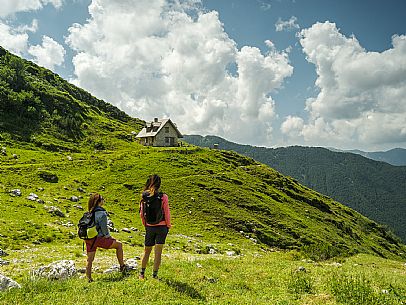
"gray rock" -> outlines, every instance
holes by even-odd
[[[5,250],[0,249],[0,257],[4,256],[8,256],[9,254],[4,251]]]
[[[41,199],[37,199],[36,201],[41,204],[44,204],[44,200]]]
[[[137,228],[133,227],[131,227],[130,230],[134,232],[137,232],[139,230]]]
[[[37,195],[34,193],[30,193],[28,197],[26,199],[33,201],[37,201],[38,197],[39,199],[38,195]]]
[[[131,233],[131,230],[127,228],[122,228],[122,231],[127,233]]]
[[[1,152],[2,155],[7,156],[7,152],[6,147],[2,147]]]
[[[70,156],[67,156],[68,161],[72,161],[74,159]]]
[[[226,251],[226,255],[229,256],[235,256],[236,254],[236,252],[234,251]]]
[[[10,191],[10,194],[14,196],[18,196],[18,197],[22,195],[22,193],[20,189],[14,189]]]
[[[136,258],[132,258],[125,261],[126,266],[127,264],[127,269],[125,270],[130,271],[137,270],[138,266],[138,262],[137,262]],[[105,274],[117,272],[121,271],[119,265],[114,265],[108,269],[104,271]]]
[[[252,242],[257,243],[257,240],[253,238],[249,238]]]
[[[21,285],[16,282],[17,281],[12,280],[12,279],[0,274],[0,291],[5,291],[9,290],[13,288],[21,288]]]
[[[53,206],[44,206],[44,207],[49,213],[54,215],[57,216],[62,217],[66,217],[64,213],[57,207]]]
[[[83,193],[87,192],[82,188],[80,187],[76,189],[78,190],[78,191],[82,193]]]
[[[73,260],[60,260],[62,261],[57,261],[50,264],[46,266],[41,267],[37,270],[33,270],[31,274],[33,278],[45,278],[53,280],[64,279],[70,278],[70,277],[74,276],[77,272],[75,265]]]
[[[109,218],[108,220],[108,224],[107,222],[108,229],[114,231],[115,227],[114,229],[114,224]]]
[[[307,271],[305,267],[301,266],[299,266],[297,270],[299,272],[306,272]]]
[[[44,188],[43,187],[39,187],[38,190],[39,191],[44,191]]]
[[[72,196],[68,199],[73,202],[78,202],[79,200],[80,199],[76,196]]]
[[[11,263],[9,261],[5,260],[4,260],[0,258],[0,266],[8,265]]]
[[[140,260],[136,257],[135,258],[131,258],[127,260],[126,260],[125,264],[126,263],[128,267],[128,270],[136,270],[138,268],[138,264],[137,260]]]
[[[74,205],[75,208],[82,210],[85,209],[80,205]]]
[[[15,159],[18,159],[18,156],[15,154],[14,154],[11,156]]]

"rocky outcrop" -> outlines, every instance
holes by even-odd
[[[12,280],[12,279],[0,274],[0,291],[5,291],[9,290],[13,288],[21,288],[21,285],[16,282],[17,281]]]
[[[46,278],[52,280],[66,279],[71,277],[75,275],[77,271],[75,267],[74,261],[70,260],[60,260],[62,261],[57,261],[50,264],[46,266],[41,267],[37,270],[33,270],[31,274],[33,278]]]

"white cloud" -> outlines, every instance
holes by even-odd
[[[8,25],[7,24],[0,21],[0,45],[5,48],[9,50],[9,51],[18,55],[22,55],[22,53],[26,51],[28,43],[28,34],[24,32],[14,30]]]
[[[44,5],[51,4],[57,8],[61,7],[63,0],[0,0],[0,17],[5,17],[12,14],[23,11],[30,11],[42,9]]]
[[[319,89],[318,96],[307,99],[306,106],[310,118],[303,126],[301,133],[307,143],[314,145],[320,144],[320,139],[325,139],[326,145],[354,147],[387,147],[391,145],[406,144],[406,36],[392,36],[392,43],[393,47],[383,52],[369,52],[363,49],[355,37],[347,37],[341,34],[334,23],[326,22],[314,24],[311,28],[302,30],[299,35],[301,44],[309,62],[315,64],[318,77],[315,84]],[[289,125],[292,118],[288,118],[285,124]],[[289,134],[289,129],[285,129],[284,133]]]
[[[52,70],[56,67],[54,66],[62,65],[64,61],[64,57],[66,52],[62,45],[61,45],[51,38],[47,36],[43,36],[42,43],[41,45],[32,46],[28,49],[28,53],[29,53],[34,57],[34,61],[38,64]]]
[[[74,82],[101,98],[114,104],[133,116],[146,119],[169,116],[177,123],[183,133],[216,134],[226,136],[232,140],[260,144],[269,143],[272,131],[272,121],[275,115],[274,102],[270,94],[280,88],[285,78],[292,74],[293,69],[289,64],[286,53],[277,51],[274,47],[270,47],[268,54],[262,54],[258,48],[246,46],[238,50],[235,43],[225,32],[216,12],[206,12],[199,9],[200,1],[170,1],[170,4],[163,0],[132,0],[120,1],[94,0],[89,7],[91,18],[84,24],[73,24],[65,41],[76,53],[73,60],[76,78]],[[237,76],[227,71],[231,64],[237,66]]]
[[[301,136],[302,128],[303,130],[304,123],[303,119],[298,117],[288,116],[284,122],[282,123],[281,128],[282,133],[288,135],[293,138]]]
[[[30,26],[28,25],[21,25],[16,28],[16,32],[20,33],[31,32],[35,33],[38,29],[38,20],[34,18]]]
[[[289,19],[290,20],[284,21],[280,18],[278,20],[276,24],[275,23],[275,28],[277,32],[282,31],[288,31],[298,29],[300,28],[298,24],[296,23],[297,19],[297,17],[293,16]]]

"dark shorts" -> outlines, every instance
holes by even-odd
[[[156,244],[165,244],[165,241],[169,230],[167,226],[146,226],[145,245],[146,246],[153,246]]]
[[[100,247],[100,248],[109,249],[114,242],[115,241],[117,241],[114,238],[110,237],[99,237],[99,236],[95,239],[86,240],[85,239],[87,252],[92,252],[96,251],[96,249]]]

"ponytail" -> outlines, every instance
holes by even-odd
[[[156,195],[154,194],[157,193],[160,187],[161,183],[161,179],[158,175],[154,174],[154,175],[149,176],[144,187],[144,192],[149,192],[150,196]]]
[[[103,201],[103,197],[99,194],[97,193],[95,193],[91,195],[88,202],[88,211],[91,212],[92,212],[97,205],[102,201]]]

